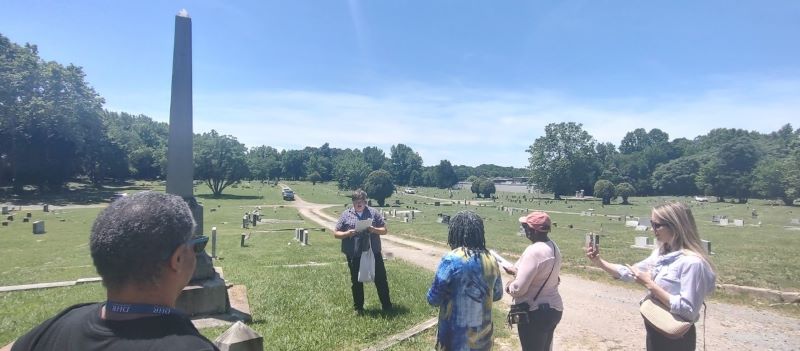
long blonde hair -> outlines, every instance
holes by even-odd
[[[713,271],[714,269],[709,254],[705,249],[701,242],[695,220],[690,209],[685,204],[678,202],[669,202],[654,207],[652,211],[652,216],[657,220],[671,229],[674,235],[671,243],[663,243],[661,249],[661,254],[665,254],[666,244],[673,250],[682,250],[686,254],[690,254],[698,256],[706,262]]]

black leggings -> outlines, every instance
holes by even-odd
[[[528,313],[529,323],[522,323],[518,324],[518,333],[523,351],[549,351],[553,340],[554,331],[557,325],[561,320],[563,312],[552,308],[542,309],[541,308]]]
[[[648,351],[694,351],[696,348],[696,329],[694,323],[684,336],[679,339],[670,339],[664,336],[657,330],[651,326],[645,321],[645,325],[647,333],[646,345]]]

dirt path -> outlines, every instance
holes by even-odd
[[[642,319],[638,312],[638,302],[644,294],[643,289],[631,289],[592,281],[568,274],[561,274],[562,281],[559,289],[565,304],[564,316],[555,333],[554,350],[645,350],[645,334]],[[702,349],[705,323],[705,340],[708,350],[800,350],[800,320],[767,311],[761,311],[746,307],[717,302],[708,302],[707,317],[697,324],[698,350]],[[390,235],[382,237],[384,255],[398,258],[434,272],[447,248],[405,239]],[[337,219],[323,212],[325,208],[342,205],[323,205],[306,202],[297,196],[293,206],[306,218],[332,230]],[[503,301],[507,307],[511,298],[505,294]],[[511,277],[504,275],[504,282]]]

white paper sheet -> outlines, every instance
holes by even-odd
[[[512,268],[514,264],[510,262],[505,259],[496,252],[495,251],[490,249],[489,251],[492,256],[497,260],[498,264],[505,268]]]
[[[356,232],[363,232],[367,230],[370,225],[371,227],[373,220],[371,219],[367,219],[363,220],[359,220],[356,224],[355,228]]]

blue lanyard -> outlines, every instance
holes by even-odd
[[[152,314],[161,315],[182,314],[179,310],[164,306],[145,304],[130,304],[116,303],[108,300],[105,305],[107,312],[122,314]]]

